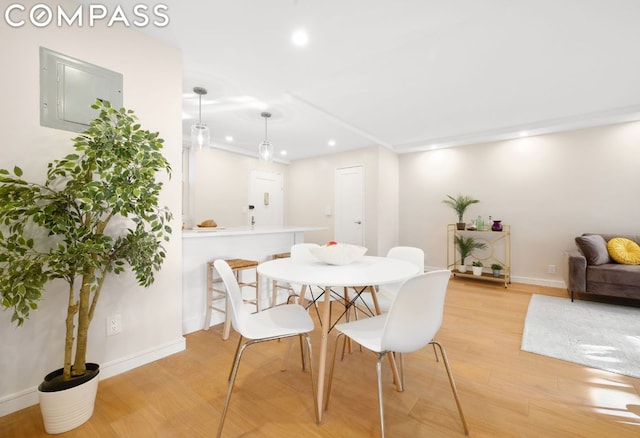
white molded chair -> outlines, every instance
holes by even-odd
[[[385,257],[403,260],[411,263],[417,266],[420,270],[420,272],[424,272],[424,260],[425,256],[423,250],[416,247],[402,246],[398,246],[390,249]],[[396,296],[397,292],[402,284],[402,282],[398,282],[379,286],[376,297],[377,297],[379,307],[381,312],[387,312]],[[373,308],[374,304],[370,294],[364,293],[359,297],[369,308]]]
[[[257,313],[250,313],[244,304],[239,286],[235,276],[229,265],[223,260],[216,260],[214,264],[226,287],[232,326],[240,335],[238,346],[229,379],[229,386],[217,434],[219,438],[221,435],[241,357],[246,347],[256,343],[296,336],[306,340],[308,355],[308,360],[314,404],[314,413],[317,424],[319,422],[313,368],[311,343],[308,334],[314,327],[313,322],[304,308],[297,304],[289,304],[272,307]],[[303,371],[305,366],[303,354]]]
[[[451,272],[447,270],[439,270],[420,274],[405,281],[401,286],[388,312],[381,315],[336,325],[338,336],[344,335],[372,351],[378,353],[377,368],[378,394],[381,430],[383,438],[385,434],[381,369],[383,359],[388,352],[408,353],[416,351],[429,344],[439,347],[465,433],[468,436],[468,430],[447,356],[442,345],[433,339],[442,324],[446,291]],[[328,409],[337,349],[337,341],[330,373],[325,408]],[[404,372],[401,353],[401,374]]]

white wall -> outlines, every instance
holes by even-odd
[[[15,29],[1,23],[0,28],[0,51],[3,61],[0,73],[0,131],[3,147],[0,156],[0,168],[22,167],[27,179],[44,181],[46,163],[70,152],[73,133],[39,126],[39,47],[43,46],[57,52],[122,73],[124,77],[124,106],[135,111],[143,127],[160,133],[165,142],[164,153],[173,168],[172,180],[166,182],[160,204],[167,205],[174,214],[172,240],[166,245],[167,259],[153,286],[147,289],[138,286],[133,276],[126,274],[108,279],[90,330],[88,360],[101,364],[103,378],[185,348],[181,324],[181,241],[180,234],[181,198],[181,53],[133,30],[104,26],[59,29],[53,26],[37,29],[29,25]],[[35,390],[45,374],[62,366],[65,305],[66,292],[62,283],[55,283],[46,289],[38,311],[19,329],[10,322],[11,312],[0,312],[0,376],[0,416],[37,402]],[[116,313],[121,314],[123,333],[110,337],[105,337],[106,317]],[[54,8],[58,3],[70,11],[75,9],[76,4],[67,0],[57,2],[43,1]],[[28,8],[36,2],[20,2]]]
[[[367,254],[372,255],[385,254],[388,248],[397,244],[393,237],[386,237],[397,235],[397,205],[394,201],[397,181],[396,155],[377,146],[297,161],[290,164],[288,189],[284,192],[290,208],[286,222],[297,225],[326,227],[327,231],[305,232],[305,241],[323,244],[334,238],[335,231],[334,216],[334,175],[337,168],[359,165],[364,166],[365,189],[365,245],[369,250]],[[326,217],[325,212],[327,207],[331,209],[332,215]],[[380,160],[387,160],[383,165]],[[381,190],[381,184],[386,186]]]
[[[378,255],[385,255],[391,247],[399,245],[399,158],[397,154],[384,148],[379,148],[378,175],[378,199],[377,203],[378,229],[378,246],[376,251]]]
[[[247,211],[248,203],[248,186],[250,170],[259,170],[284,174],[285,192],[287,188],[287,182],[286,178],[287,166],[282,164],[261,162],[256,158],[209,148],[200,150],[191,151],[192,164],[190,168],[193,173],[190,177],[192,184],[191,197],[192,225],[196,225],[206,219],[214,219],[219,226],[231,227],[236,226],[245,226],[249,223]],[[286,219],[287,204],[285,199],[284,211]],[[286,224],[292,224],[285,220]]]
[[[446,224],[457,221],[454,212],[441,202],[445,195],[467,194],[479,199],[481,203],[470,206],[465,217],[466,222],[482,214],[486,221],[489,215],[512,226],[512,276],[514,281],[564,287],[562,276],[564,250],[575,248],[574,237],[585,232],[601,232],[627,234],[637,234],[640,220],[640,204],[638,179],[640,162],[640,122],[636,122],[548,135],[404,155],[400,155],[400,243],[424,248],[427,266],[442,267],[446,266]],[[556,274],[547,273],[548,265],[557,265]]]

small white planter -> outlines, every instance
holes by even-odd
[[[465,265],[459,265],[457,268],[460,273],[464,273],[467,272],[467,266]]]
[[[473,275],[480,276],[482,275],[483,267],[479,266],[474,266],[472,267]]]
[[[45,392],[38,389],[40,408],[46,432],[50,434],[59,434],[73,429],[81,425],[90,419],[93,414],[99,379],[97,373],[93,378],[77,386],[59,391]]]

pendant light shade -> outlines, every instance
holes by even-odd
[[[274,155],[274,150],[273,146],[269,141],[267,135],[267,120],[271,117],[271,113],[267,112],[262,112],[261,115],[265,120],[265,137],[263,141],[259,144],[258,151],[259,159],[265,161],[269,162],[273,161]]]
[[[203,123],[201,117],[201,103],[202,95],[207,95],[207,89],[200,87],[194,87],[193,92],[199,95],[199,113],[198,122],[191,126],[191,148],[201,149],[204,147],[208,147],[210,139],[210,131],[206,123]]]

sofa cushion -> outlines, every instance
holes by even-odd
[[[634,265],[628,265],[614,263],[595,266],[588,266],[586,275],[587,291],[592,292],[598,292],[592,288],[598,284],[602,285],[605,284],[619,288],[636,289],[640,286],[640,270],[638,266]]]
[[[585,257],[588,265],[599,265],[609,263],[611,263],[610,255],[607,249],[607,243],[601,235],[597,234],[593,234],[589,235],[585,235],[574,238],[576,243]]]
[[[607,248],[612,259],[621,264],[636,265],[640,264],[640,246],[632,240],[626,238],[618,237],[610,240],[607,244]]]

